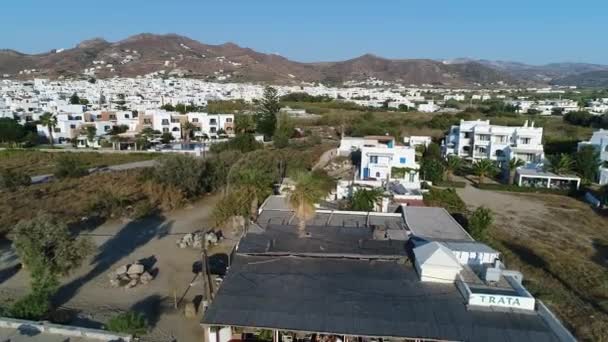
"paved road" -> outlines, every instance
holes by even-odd
[[[148,160],[144,161],[134,162],[129,163],[114,165],[103,167],[97,167],[89,169],[89,173],[101,172],[120,171],[138,168],[151,167],[156,164],[156,160]],[[52,180],[55,177],[51,174],[47,174],[43,175],[31,176],[31,183],[33,184],[44,183]]]

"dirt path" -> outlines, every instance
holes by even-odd
[[[145,313],[152,328],[151,332],[144,337],[144,341],[170,341],[173,336],[179,341],[202,341],[202,331],[199,325],[200,315],[195,319],[186,319],[182,313],[184,304],[202,294],[202,284],[193,271],[193,264],[200,259],[200,250],[176,248],[176,241],[179,236],[185,233],[208,227],[211,210],[217,198],[210,196],[184,209],[172,212],[166,216],[159,216],[136,221],[115,221],[107,222],[87,233],[98,247],[98,251],[87,262],[64,281],[54,300],[55,304],[78,312],[78,317],[73,324],[90,327],[99,327],[115,314],[127,310],[134,310]],[[155,279],[147,285],[140,285],[132,289],[112,288],[109,283],[108,274],[121,265],[134,262],[140,259],[157,273]],[[0,298],[4,301],[8,298],[18,298],[26,293],[29,287],[29,275],[24,270],[15,272],[10,271],[1,278]],[[1,245],[0,270],[10,270],[17,260],[12,253],[9,246]],[[174,309],[174,296],[180,300],[180,310]]]
[[[501,245],[501,251],[506,260],[508,267],[523,271],[526,286],[533,295],[547,304],[575,333],[582,340],[605,340],[608,336],[605,328],[608,324],[608,307],[604,304],[608,294],[608,219],[592,209],[587,203],[568,196],[545,194],[514,193],[484,190],[480,190],[469,184],[464,188],[456,191],[471,210],[482,205],[491,209],[494,214],[494,224],[489,233],[492,239]]]

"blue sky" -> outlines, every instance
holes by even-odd
[[[328,61],[352,58],[368,52],[389,58],[446,58],[465,57],[519,61],[536,64],[567,61],[608,64],[608,46],[605,39],[608,32],[608,0],[485,0],[364,0],[304,0],[215,0],[104,0],[100,1],[82,0],[2,0],[0,7],[0,47],[32,53],[73,46],[82,40],[99,36],[113,42],[141,32],[182,34],[205,43],[216,44],[229,41],[264,52],[273,52],[298,61]]]

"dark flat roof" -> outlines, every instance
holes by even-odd
[[[306,231],[310,233],[310,237],[298,238],[297,226],[268,225],[264,232],[258,233],[251,232],[244,236],[239,243],[238,253],[245,254],[300,254],[325,256],[332,255],[355,256],[380,256],[406,257],[405,239],[397,240],[373,240],[373,228],[361,227],[307,226]]]
[[[437,207],[421,207],[405,206],[404,213],[406,225],[413,234],[418,237],[434,240],[474,241],[466,232],[464,229],[445,209]]]
[[[211,306],[205,312],[202,323],[210,325],[223,325],[362,336],[393,337],[469,341],[559,341],[540,316],[534,312],[527,312],[483,310],[467,310],[464,300],[453,284],[420,282],[410,263],[403,264],[393,261],[371,261],[331,258],[283,257],[266,257],[237,255]]]

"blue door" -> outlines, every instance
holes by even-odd
[[[364,168],[363,173],[363,178],[365,179],[369,178],[369,172],[370,172],[369,168],[365,167],[367,168]]]

